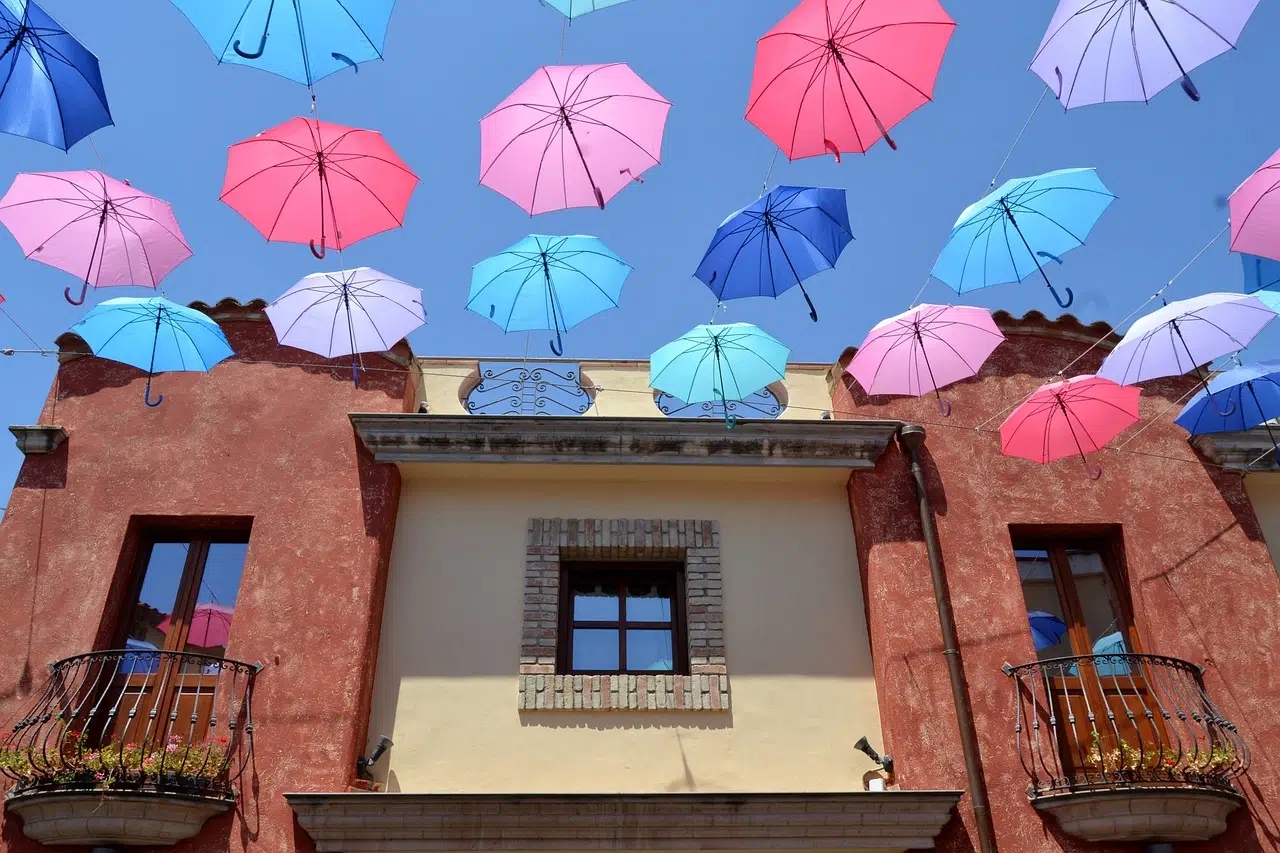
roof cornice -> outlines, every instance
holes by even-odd
[[[1245,431],[1204,434],[1194,437],[1191,443],[1212,461],[1230,469],[1242,471],[1271,471],[1280,470],[1277,462],[1273,437],[1280,440],[1280,426],[1272,426],[1270,433],[1264,425]]]

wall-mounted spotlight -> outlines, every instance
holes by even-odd
[[[385,735],[380,737],[371,754],[367,757],[361,756],[356,763],[356,767],[357,775],[362,778],[372,778],[369,769],[372,765],[376,764],[389,748],[393,746],[393,741]]]
[[[874,762],[884,769],[887,774],[892,774],[894,771],[893,759],[888,755],[881,756],[869,743],[867,738],[863,736],[854,744],[855,748],[866,755]]]

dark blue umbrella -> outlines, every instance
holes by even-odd
[[[113,124],[96,57],[31,0],[0,0],[0,132],[26,137],[66,150],[94,131]]]
[[[844,248],[852,239],[844,189],[779,186],[747,207],[731,215],[720,225],[695,274],[722,300],[759,296],[775,297],[798,285],[809,305],[811,318],[817,322],[817,312],[802,283],[805,278],[833,267]]]
[[[1043,651],[1057,645],[1067,633],[1067,625],[1058,617],[1050,613],[1039,611],[1030,611],[1027,616],[1036,651]]]
[[[1274,446],[1276,439],[1269,422],[1280,416],[1280,360],[1244,364],[1223,372],[1208,383],[1206,388],[1198,392],[1174,421],[1193,435],[1212,433],[1244,431],[1261,425],[1265,426]]]

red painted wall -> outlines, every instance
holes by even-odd
[[[26,458],[0,525],[0,589],[7,604],[0,612],[0,721],[14,718],[44,683],[47,662],[102,647],[109,629],[104,620],[131,516],[253,516],[253,525],[228,655],[237,660],[263,663],[253,701],[255,774],[242,779],[242,805],[215,820],[178,851],[312,849],[281,794],[287,791],[345,791],[365,743],[367,712],[399,492],[396,467],[375,464],[355,436],[347,415],[354,411],[406,412],[414,401],[403,343],[388,357],[366,356],[360,389],[353,388],[349,367],[278,345],[258,303],[223,302],[208,311],[220,322],[238,356],[205,374],[165,374],[154,382],[166,400],[154,410],[142,404],[143,376],[133,368],[85,356],[64,362],[39,422],[64,426],[70,437],[55,454]],[[0,848],[13,852],[44,849],[22,835],[19,818],[5,813]]]
[[[1002,414],[1107,333],[1106,326],[1085,327],[1068,318],[1053,324],[1035,313],[1021,320],[998,316],[1009,337],[975,379],[945,390],[955,407],[951,418],[943,420],[933,399],[869,398],[843,373],[832,396],[836,418],[896,418],[927,425],[928,435],[924,457],[1000,850],[1009,853],[1108,849],[1071,839],[1027,803],[1028,780],[1015,751],[1013,686],[1000,667],[1036,660],[1009,534],[1009,524],[1120,524],[1138,631],[1147,652],[1173,656],[1204,666],[1207,689],[1228,718],[1237,724],[1253,749],[1252,771],[1239,784],[1249,803],[1234,814],[1227,835],[1204,845],[1178,845],[1178,849],[1236,853],[1275,849],[1280,830],[1280,591],[1280,582],[1239,476],[1202,463],[1168,415],[1124,447],[1127,452],[1098,454],[1106,473],[1098,482],[1088,480],[1078,459],[1043,465],[1001,456],[998,432]],[[850,486],[885,739],[905,788],[967,788],[959,736],[916,502],[904,453],[894,446],[874,471],[856,474]],[[1140,409],[1145,420],[1165,412],[1190,386],[1178,380],[1145,387]],[[978,849],[968,796],[961,806],[963,824],[953,820],[939,848],[956,853]],[[1087,355],[1068,375],[1094,371],[1107,347]],[[1113,850],[1135,851],[1139,845],[1117,845]],[[973,429],[989,419],[985,432]]]

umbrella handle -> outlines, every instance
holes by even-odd
[[[1096,481],[1103,476],[1103,468],[1101,463],[1092,463],[1092,468],[1087,460],[1084,462],[1086,472],[1090,480]]]
[[[256,59],[261,57],[264,52],[268,34],[264,26],[264,31],[255,52],[247,52],[241,48],[241,41],[238,39],[234,41],[232,46],[235,53],[239,56],[245,59]]]
[[[1189,75],[1184,75],[1181,80],[1181,88],[1193,102],[1199,102],[1201,97],[1197,89]]]
[[[557,328],[556,333],[556,339],[553,341],[549,341],[549,346],[552,352],[558,357],[563,356],[563,346],[561,334]]]
[[[882,129],[882,136],[892,150],[897,151],[899,147],[889,134],[887,130]]]
[[[1048,252],[1042,251],[1037,251],[1035,255],[1054,261],[1060,265],[1063,265],[1061,258]]]
[[[313,239],[309,241],[310,250],[314,257],[318,259],[324,259],[327,251],[327,247],[323,243],[318,250]]]
[[[735,428],[739,419],[736,414],[730,414],[726,413],[725,418],[726,429],[731,430]]]
[[[1217,410],[1217,401],[1213,399],[1212,395],[1209,395],[1209,399],[1213,402],[1214,407],[1220,417],[1228,417],[1235,413],[1237,407],[1234,400],[1229,399],[1225,410]]]
[[[824,146],[833,154],[837,165],[841,164],[841,153],[838,147],[835,143],[828,139],[824,139]]]
[[[605,208],[605,200],[602,191],[599,187],[593,185],[593,189],[597,205],[599,209],[604,210]]]
[[[1064,309],[1068,308],[1074,303],[1074,295],[1072,290],[1068,287],[1064,288],[1066,295],[1066,300],[1064,301],[1061,296],[1052,285],[1047,283],[1047,287],[1060,307]]]
[[[159,394],[154,402],[150,399],[151,386],[149,382],[147,383],[144,393],[144,404],[152,408],[160,406],[163,401],[163,395]]]
[[[950,417],[952,412],[952,405],[951,401],[939,397],[936,401],[939,411],[942,417]]]
[[[359,69],[357,63],[344,54],[336,52],[331,52],[331,56],[335,59],[345,63],[353,68],[354,72],[358,74]]]
[[[82,305],[86,298],[89,285],[87,281],[83,285],[78,299],[72,297],[70,285],[64,289],[64,297],[71,305]]]

